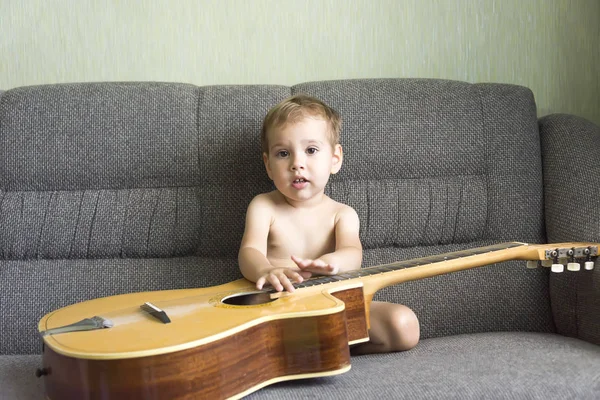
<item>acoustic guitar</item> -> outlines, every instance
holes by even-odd
[[[75,399],[205,399],[240,398],[275,382],[340,374],[351,369],[349,345],[368,341],[370,303],[375,293],[386,286],[510,260],[528,260],[527,267],[548,266],[553,272],[572,271],[593,269],[599,245],[595,243],[568,243],[539,245],[511,242],[361,269],[334,276],[317,276],[296,285],[295,292],[276,292],[271,288],[256,290],[254,284],[243,279],[215,287],[132,293],[86,301],[59,309],[44,316],[37,326],[44,342],[43,365],[36,373],[44,378],[47,398],[52,400]]]

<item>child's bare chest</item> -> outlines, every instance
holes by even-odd
[[[301,216],[291,215],[280,216],[276,217],[270,229],[267,246],[267,257],[269,258],[289,260],[290,256],[293,255],[303,258],[315,259],[323,255],[335,250],[335,222],[333,216],[326,217],[316,214],[314,215],[305,215]]]

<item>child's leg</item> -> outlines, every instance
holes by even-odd
[[[352,347],[352,354],[362,354],[401,351],[408,350],[414,347],[419,342],[420,331],[418,319],[411,309],[403,305],[384,302],[378,302],[372,301],[370,311],[370,329],[369,331],[370,341]]]

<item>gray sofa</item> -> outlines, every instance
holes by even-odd
[[[236,260],[247,205],[254,195],[271,189],[260,156],[259,129],[268,108],[293,93],[305,92],[320,97],[343,115],[342,143],[346,157],[341,172],[331,178],[327,194],[356,208],[360,218],[365,267],[508,241],[543,243],[600,240],[600,127],[570,114],[537,118],[533,92],[522,86],[421,79],[315,81],[291,86],[253,85],[201,87],[174,83],[85,83],[20,87],[0,93],[0,399],[43,399],[43,379],[36,378],[42,345],[36,326],[41,317],[52,310],[83,300],[129,292],[213,286],[240,278]],[[551,274],[547,268],[527,269],[524,262],[512,261],[388,287],[380,291],[375,298],[409,305],[420,318],[422,341],[409,352],[352,357],[352,369],[343,375],[278,383],[251,394],[250,399],[289,399],[322,398],[592,399],[600,397],[600,270]]]

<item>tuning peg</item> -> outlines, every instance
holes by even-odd
[[[591,247],[587,247],[583,252],[586,257],[586,261],[584,264],[584,268],[587,270],[593,270],[594,268],[594,261],[591,260]]]
[[[552,259],[551,271],[555,273],[562,273],[564,270],[564,266],[560,260],[559,262],[559,249],[555,249],[557,250],[552,251],[550,255],[551,255]]]
[[[527,263],[527,268],[530,269],[534,269],[538,267],[538,261],[536,260],[528,260]]]
[[[592,261],[586,261],[584,265],[585,270],[593,270],[594,268],[594,262]]]
[[[562,264],[552,264],[551,269],[552,272],[556,273],[560,273],[564,272],[564,265]]]
[[[551,267],[553,263],[553,261],[551,260],[542,260],[541,263],[542,266],[545,267]]]
[[[567,270],[572,271],[580,271],[580,264],[576,262],[569,262],[567,265]]]
[[[576,262],[575,257],[575,248],[570,248],[567,253],[569,260],[568,264],[567,265],[567,270],[572,271],[579,271],[580,269],[580,264]]]

